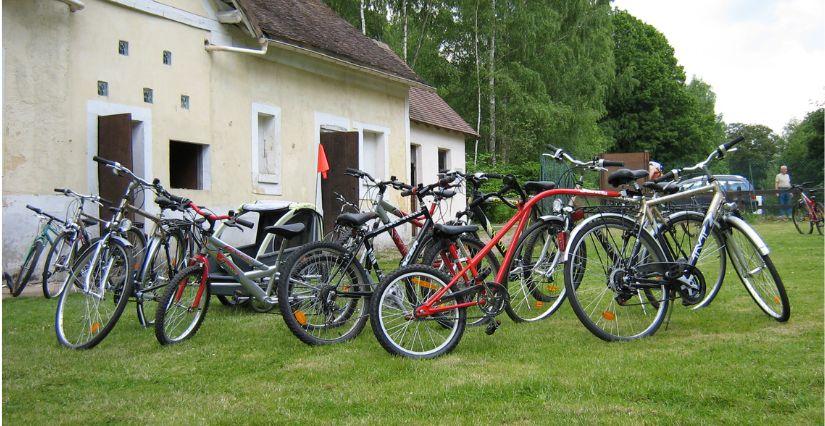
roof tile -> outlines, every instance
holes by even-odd
[[[412,87],[409,92],[410,104],[410,120],[463,133],[468,136],[479,137],[478,133],[436,93],[432,91]]]

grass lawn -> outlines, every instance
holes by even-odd
[[[15,424],[134,422],[139,423],[267,423],[274,422],[329,423],[558,423],[562,422],[822,424],[823,420],[823,237],[797,234],[790,223],[767,223],[757,227],[772,249],[772,256],[788,290],[792,307],[791,321],[782,325],[762,314],[743,289],[731,267],[721,293],[709,308],[695,312],[676,306],[668,330],[663,327],[651,338],[629,343],[605,343],[586,331],[566,304],[550,319],[537,324],[517,325],[502,315],[503,326],[491,337],[480,328],[470,328],[453,354],[431,361],[413,361],[390,356],[376,342],[369,328],[350,344],[317,348],[304,345],[290,334],[280,317],[224,308],[215,299],[201,331],[191,340],[172,347],[159,347],[151,330],[140,329],[131,304],[112,334],[95,349],[81,353],[60,348],[52,331],[55,302],[38,298],[3,300],[2,421]]]

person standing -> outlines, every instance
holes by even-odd
[[[791,215],[791,208],[790,204],[791,198],[791,181],[788,173],[788,169],[786,165],[782,165],[780,168],[780,173],[776,175],[775,182],[775,188],[778,192],[778,198],[780,206],[780,215],[785,218],[789,218]]]

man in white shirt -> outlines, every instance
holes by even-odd
[[[788,169],[786,165],[782,165],[780,168],[780,173],[776,175],[775,182],[775,190],[780,191],[778,195],[780,207],[780,215],[788,219],[791,215],[791,209],[790,205],[791,197],[791,191],[790,193],[791,185],[790,177],[788,174]]]

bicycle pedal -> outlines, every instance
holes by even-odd
[[[497,319],[493,319],[488,322],[485,331],[486,335],[490,335],[494,334],[501,324],[501,321]]]

